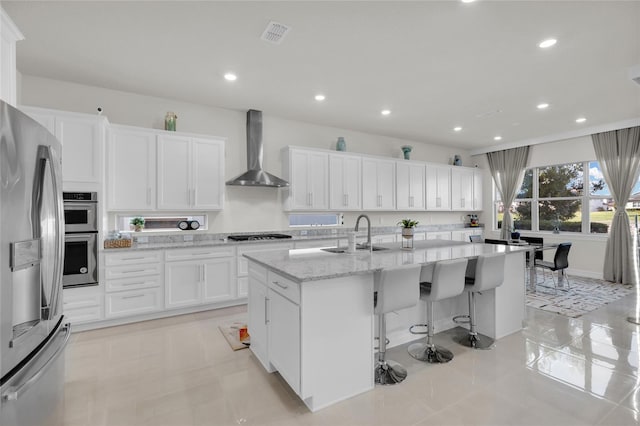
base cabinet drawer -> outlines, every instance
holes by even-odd
[[[73,325],[88,322],[101,320],[104,316],[103,307],[103,297],[98,287],[89,287],[87,288],[77,288],[65,289],[63,292],[63,313],[67,321]]]
[[[160,287],[162,284],[162,278],[158,275],[153,276],[147,276],[128,278],[106,280],[106,284],[105,288],[107,292],[121,291],[138,289],[156,287]]]
[[[160,263],[151,263],[147,264],[109,267],[105,268],[105,278],[108,280],[155,275],[159,275],[162,271],[162,267]]]
[[[105,266],[114,266],[137,265],[147,263],[151,263],[160,262],[162,259],[162,251],[145,251],[143,252],[106,253],[105,256]]]
[[[157,311],[163,307],[162,292],[161,288],[151,288],[146,289],[106,294],[105,304],[106,317],[113,317],[134,315]]]

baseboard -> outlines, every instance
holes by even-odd
[[[212,310],[247,304],[247,299],[243,298],[211,305],[200,305],[192,307],[168,310],[164,310],[148,314],[126,317],[103,320],[78,324],[72,324],[72,332],[78,332],[104,328],[158,319]]]
[[[569,276],[569,280],[570,279],[572,275],[582,277],[596,279],[603,280],[603,276],[602,272],[599,273],[592,271],[567,268],[566,272]]]

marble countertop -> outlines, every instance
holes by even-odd
[[[321,280],[361,274],[368,274],[386,268],[415,264],[427,264],[442,260],[447,260],[461,258],[475,258],[480,255],[498,252],[511,253],[527,251],[529,247],[473,243],[440,240],[414,241],[414,249],[410,251],[401,249],[400,243],[379,245],[390,249],[371,252],[367,250],[359,250],[354,253],[332,253],[317,249],[300,249],[247,253],[245,257],[292,280],[299,282]]]

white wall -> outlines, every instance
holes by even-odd
[[[603,265],[606,246],[606,237],[598,235],[578,235],[571,233],[565,233],[555,234],[548,232],[531,233],[526,231],[521,234],[540,236],[550,243],[568,242],[572,243],[569,260],[570,265],[569,273],[597,278],[602,278]],[[590,136],[584,136],[576,138],[563,140],[531,146],[528,167],[536,167],[568,163],[573,162],[591,161],[596,159]],[[493,181],[488,171],[489,167],[485,154],[472,156],[472,161],[477,163],[481,167],[487,169],[487,175],[485,179],[484,196],[484,204],[485,208],[480,221],[486,224],[485,232],[497,237],[499,233],[492,230],[494,221],[492,196],[493,192]],[[552,260],[554,250],[547,250],[545,254],[545,259]]]
[[[150,128],[163,129],[165,112],[174,111],[177,115],[177,131],[220,136],[227,138],[226,149],[226,180],[231,179],[246,170],[246,145],[245,132],[246,110],[238,111],[112,90],[31,76],[22,74],[21,81],[19,104],[69,111],[94,114],[100,106],[111,123]],[[263,111],[264,165],[266,170],[277,175],[282,175],[281,149],[288,145],[334,149],[338,135],[345,137],[348,151],[401,158],[401,145],[413,145],[412,159],[450,164],[454,154],[460,154],[464,165],[473,165],[467,151],[415,141],[402,140],[378,135],[288,120],[270,115],[268,111]],[[282,209],[281,190],[273,188],[255,188],[226,186],[225,210],[209,214],[211,232],[261,231],[286,229],[288,225],[287,215]],[[403,217],[410,217],[418,220],[423,224],[442,224],[465,222],[464,213],[416,213],[394,212],[390,213],[369,213],[374,225],[393,226]],[[354,225],[357,213],[345,213],[345,224],[350,227]]]

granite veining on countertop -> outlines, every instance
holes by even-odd
[[[345,228],[338,230],[334,229],[312,229],[298,230],[232,233],[195,233],[191,234],[173,233],[169,235],[148,235],[132,233],[133,241],[132,248],[101,248],[105,253],[144,250],[154,250],[188,248],[211,247],[226,245],[267,244],[334,239],[347,239],[347,232],[354,230],[350,228]],[[234,241],[226,238],[230,235],[255,234],[266,234],[275,233],[291,235],[291,239],[262,240]],[[470,229],[462,224],[454,224],[452,225],[429,225],[416,227],[416,232],[432,232]],[[400,234],[401,228],[397,226],[372,227],[372,235]],[[366,238],[366,228],[358,231],[358,240]],[[192,237],[193,241],[185,241],[185,237]],[[140,238],[146,238],[148,242],[139,242]],[[472,229],[483,229],[482,226]]]
[[[488,254],[498,252],[510,253],[528,251],[529,247],[473,243],[440,240],[414,241],[414,251],[402,250],[399,243],[381,245],[391,249],[371,252],[367,250],[359,250],[354,253],[330,253],[320,249],[286,250],[250,253],[244,254],[247,258],[284,276],[298,282],[321,280],[361,274],[368,274],[386,268],[396,267],[404,265],[433,263],[437,261],[461,258],[474,258],[482,254]]]

